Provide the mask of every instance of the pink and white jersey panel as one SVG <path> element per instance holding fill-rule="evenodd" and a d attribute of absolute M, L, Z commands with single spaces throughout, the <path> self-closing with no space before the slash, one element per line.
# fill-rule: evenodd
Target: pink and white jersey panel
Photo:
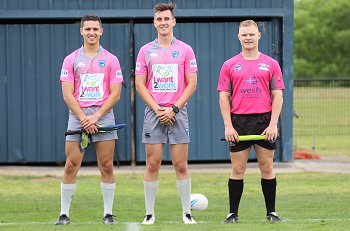
<path fill-rule="evenodd" d="M 284 83 L 281 69 L 277 61 L 270 57 L 261 53 L 257 60 L 248 60 L 244 59 L 241 53 L 224 62 L 221 70 L 217 90 L 220 91 L 230 92 L 232 95 L 232 108 L 231 112 L 235 114 L 258 114 L 272 111 L 271 90 L 284 90 Z"/>
<path fill-rule="evenodd" d="M 110 94 L 109 88 L 111 84 L 122 83 L 123 79 L 121 68 L 117 57 L 101 47 L 95 57 L 90 57 L 86 55 L 83 46 L 73 52 L 64 59 L 60 79 L 61 82 L 70 82 L 74 84 L 74 96 L 79 103 L 80 107 L 84 108 L 92 106 L 101 106 Z"/>
<path fill-rule="evenodd" d="M 174 38 L 170 47 L 166 48 L 161 48 L 159 45 L 157 39 L 143 46 L 140 50 L 137 58 L 135 75 L 147 75 L 147 80 L 146 87 L 154 99 L 159 105 L 166 106 L 172 106 L 182 94 L 187 85 L 186 83 L 185 74 L 190 73 L 197 72 L 197 65 L 195 55 L 191 47 L 185 43 Z"/>

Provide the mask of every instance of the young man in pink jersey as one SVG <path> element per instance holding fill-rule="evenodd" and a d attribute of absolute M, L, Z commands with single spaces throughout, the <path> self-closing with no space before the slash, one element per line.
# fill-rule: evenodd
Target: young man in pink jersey
<path fill-rule="evenodd" d="M 261 34 L 256 23 L 251 20 L 247 20 L 240 23 L 238 38 L 242 47 L 242 52 L 228 60 L 223 65 L 220 74 L 218 85 L 220 107 L 225 129 L 225 139 L 230 142 L 230 152 L 232 168 L 228 183 L 230 210 L 226 217 L 224 223 L 233 223 L 238 221 L 238 209 L 243 189 L 243 180 L 251 146 L 254 146 L 261 174 L 261 183 L 267 212 L 265 217 L 272 222 L 280 222 L 281 220 L 275 210 L 276 187 L 277 183 L 273 167 L 274 150 L 276 146 L 275 142 L 278 135 L 277 123 L 282 108 L 284 84 L 280 67 L 277 61 L 259 51 L 258 44 Z M 239 142 L 238 135 L 252 135 L 254 134 L 261 134 L 266 136 L 266 140 L 260 141 Z M 229 101 L 232 96 L 232 102 Z"/>
<path fill-rule="evenodd" d="M 177 185 L 182 205 L 182 220 L 184 224 L 197 224 L 191 214 L 191 180 L 188 171 L 188 154 L 189 132 L 187 109 L 186 106 L 187 102 L 195 92 L 197 83 L 197 67 L 195 55 L 191 47 L 183 42 L 175 38 L 173 34 L 173 28 L 176 23 L 173 12 L 175 5 L 171 3 L 161 3 L 154 6 L 154 26 L 158 33 L 157 39 L 143 46 L 140 50 L 137 58 L 136 67 L 136 89 L 139 94 L 146 104 L 143 128 L 142 141 L 145 145 L 146 155 L 146 172 L 144 176 L 144 186 L 146 213 L 142 224 L 149 225 L 155 223 L 155 214 L 154 209 L 156 194 L 158 187 L 158 175 L 161 164 L 163 151 L 165 143 L 169 143 L 172 157 L 172 162 L 176 173 Z"/>
<path fill-rule="evenodd" d="M 64 59 L 60 79 L 64 101 L 69 109 L 68 130 L 75 130 L 83 128 L 90 135 L 91 139 L 95 146 L 98 164 L 101 174 L 101 188 L 103 196 L 104 207 L 103 224 L 115 224 L 114 217 L 112 212 L 115 188 L 115 183 L 113 171 L 113 161 L 115 142 L 118 137 L 116 132 L 104 133 L 98 133 L 97 125 L 114 125 L 115 123 L 113 108 L 120 99 L 121 89 L 123 78 L 118 58 L 100 46 L 100 37 L 103 32 L 101 20 L 96 15 L 86 15 L 81 19 L 80 32 L 83 38 L 84 42 L 83 46 L 73 52 Z M 76 187 L 76 177 L 81 165 L 85 151 L 80 149 L 81 135 L 71 135 L 66 137 L 66 162 L 61 184 L 61 210 L 60 215 L 55 225 L 64 225 L 70 223 L 69 213 L 71 201 Z"/>

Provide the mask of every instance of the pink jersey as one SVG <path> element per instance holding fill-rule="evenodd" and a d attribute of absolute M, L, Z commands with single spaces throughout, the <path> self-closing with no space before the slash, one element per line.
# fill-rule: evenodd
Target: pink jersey
<path fill-rule="evenodd" d="M 277 61 L 266 55 L 261 53 L 257 60 L 248 60 L 244 59 L 241 53 L 224 62 L 220 74 L 217 90 L 220 91 L 230 92 L 232 95 L 232 108 L 231 112 L 235 114 L 258 114 L 272 111 L 271 90 L 284 90 L 284 84 L 281 70 Z"/>
<path fill-rule="evenodd" d="M 194 53 L 191 47 L 185 43 L 174 38 L 170 47 L 166 48 L 161 48 L 158 43 L 157 39 L 143 46 L 140 50 L 137 58 L 136 67 L 136 75 L 147 75 L 147 80 L 146 87 L 154 99 L 159 105 L 166 106 L 172 106 L 179 99 L 187 85 L 185 77 L 185 74 L 190 73 L 197 72 L 197 65 Z"/>
<path fill-rule="evenodd" d="M 110 94 L 110 84 L 121 83 L 123 82 L 123 78 L 120 65 L 117 57 L 101 47 L 100 47 L 96 56 L 92 57 L 87 56 L 83 47 L 81 47 L 73 52 L 65 58 L 62 67 L 60 79 L 61 82 L 69 82 L 74 83 L 74 96 L 77 100 L 81 108 L 84 108 L 92 106 L 101 106 Z"/>

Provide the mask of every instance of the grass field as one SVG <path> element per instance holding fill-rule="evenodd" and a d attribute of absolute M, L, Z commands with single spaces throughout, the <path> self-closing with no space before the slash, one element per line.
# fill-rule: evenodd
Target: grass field
<path fill-rule="evenodd" d="M 265 208 L 260 183 L 260 174 L 247 174 L 245 180 L 245 186 L 239 212 L 240 222 L 229 226 L 221 224 L 228 210 L 227 180 L 229 174 L 192 174 L 192 192 L 205 194 L 209 201 L 209 208 L 204 211 L 193 211 L 194 215 L 199 224 L 190 226 L 181 224 L 181 209 L 180 202 L 175 184 L 175 175 L 162 173 L 160 177 L 160 187 L 157 195 L 156 206 L 156 224 L 152 226 L 141 226 L 140 222 L 144 216 L 143 178 L 142 174 L 118 175 L 114 211 L 119 223 L 113 226 L 103 225 L 101 221 L 103 209 L 99 177 L 78 177 L 77 188 L 71 208 L 71 224 L 63 227 L 57 227 L 52 224 L 59 214 L 60 194 L 59 190 L 60 180 L 55 177 L 34 177 L 0 176 L 1 185 L 0 190 L 0 230 L 117 230 L 229 230 L 349 230 L 350 224 L 350 198 L 349 175 L 341 174 L 309 173 L 278 174 L 277 210 L 285 222 L 278 224 L 272 224 L 265 221 Z"/>
<path fill-rule="evenodd" d="M 334 156 L 350 156 L 350 115 L 350 88 L 339 88 L 331 87 L 327 88 L 297 87 L 294 90 L 294 111 L 300 118 L 294 118 L 294 145 L 296 149 L 309 150 L 321 155 Z"/>

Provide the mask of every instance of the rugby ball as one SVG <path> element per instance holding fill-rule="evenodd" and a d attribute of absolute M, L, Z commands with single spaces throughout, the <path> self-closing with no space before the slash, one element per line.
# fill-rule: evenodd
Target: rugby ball
<path fill-rule="evenodd" d="M 208 207 L 208 199 L 202 194 L 191 194 L 191 210 L 206 210 Z"/>

